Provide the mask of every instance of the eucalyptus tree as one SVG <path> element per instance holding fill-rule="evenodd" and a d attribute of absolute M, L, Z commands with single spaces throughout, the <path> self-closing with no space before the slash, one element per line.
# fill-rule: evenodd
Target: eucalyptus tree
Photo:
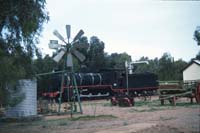
<path fill-rule="evenodd" d="M 200 26 L 198 26 L 194 32 L 194 40 L 198 41 L 197 42 L 197 46 L 198 44 L 200 47 Z"/>
<path fill-rule="evenodd" d="M 104 49 L 105 45 L 103 41 L 101 41 L 98 37 L 94 36 L 93 35 L 90 39 L 90 43 L 89 41 L 90 47 L 87 53 L 87 57 L 86 64 L 88 68 L 88 71 L 91 72 L 96 72 L 104 66 L 105 62 Z"/>
<path fill-rule="evenodd" d="M 0 57 L 0 93 L 5 91 L 6 85 L 19 79 L 24 78 L 29 78 L 33 74 L 32 63 L 32 59 L 34 55 L 38 55 L 38 50 L 36 44 L 38 43 L 40 34 L 43 28 L 43 23 L 49 20 L 48 12 L 46 10 L 46 0 L 0 0 Z"/>

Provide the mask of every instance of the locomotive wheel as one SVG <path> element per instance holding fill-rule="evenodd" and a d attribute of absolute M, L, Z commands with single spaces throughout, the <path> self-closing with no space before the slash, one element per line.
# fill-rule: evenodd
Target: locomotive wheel
<path fill-rule="evenodd" d="M 125 107 L 129 107 L 132 106 L 131 102 L 129 98 L 126 97 L 119 100 L 119 106 Z"/>
<path fill-rule="evenodd" d="M 132 106 L 136 105 L 135 104 L 134 98 L 132 98 L 131 101 Z"/>
<path fill-rule="evenodd" d="M 111 104 L 114 106 L 116 106 L 118 102 L 116 98 L 114 97 L 112 97 L 111 100 Z"/>

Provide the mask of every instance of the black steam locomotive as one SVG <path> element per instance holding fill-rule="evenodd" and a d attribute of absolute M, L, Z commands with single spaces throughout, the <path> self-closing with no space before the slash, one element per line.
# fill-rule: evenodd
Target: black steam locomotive
<path fill-rule="evenodd" d="M 153 73 L 140 73 L 130 74 L 126 75 L 125 71 L 120 69 L 107 69 L 105 70 L 101 70 L 100 73 L 75 73 L 74 76 L 76 80 L 77 86 L 80 96 L 81 100 L 88 99 L 96 99 L 109 98 L 115 95 L 124 94 L 128 92 L 130 96 L 136 97 L 139 96 L 150 96 L 155 94 L 155 92 L 158 88 L 158 76 Z M 39 78 L 38 83 L 38 91 L 39 97 L 41 96 L 47 98 L 55 99 L 58 100 L 60 93 L 59 93 L 61 86 L 61 74 L 53 74 L 53 75 L 46 77 L 44 76 Z M 68 101 L 70 96 L 72 95 L 73 91 L 72 89 L 74 85 L 72 81 L 72 74 L 66 72 L 65 77 L 64 85 L 62 88 L 62 101 Z M 128 83 L 127 81 L 128 78 Z"/>

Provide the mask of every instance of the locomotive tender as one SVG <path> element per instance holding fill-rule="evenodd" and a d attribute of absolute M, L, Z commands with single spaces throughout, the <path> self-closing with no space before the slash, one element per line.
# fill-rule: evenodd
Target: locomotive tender
<path fill-rule="evenodd" d="M 134 97 L 141 96 L 150 96 L 155 94 L 155 92 L 158 88 L 158 76 L 153 73 L 140 73 L 128 74 L 128 91 L 127 88 L 127 80 L 125 72 L 123 69 L 104 69 L 106 70 L 102 70 L 98 73 L 75 73 L 75 78 L 77 83 L 77 87 L 79 91 L 81 100 L 88 99 L 96 99 L 109 98 L 116 95 L 129 93 L 129 95 Z M 45 80 L 40 78 L 38 82 L 38 89 L 40 96 L 42 95 L 44 97 L 58 100 L 61 82 L 61 74 L 55 74 L 47 80 L 52 82 L 44 84 Z M 72 83 L 71 74 L 66 72 L 65 77 L 65 84 L 62 89 L 62 101 L 68 101 L 69 99 L 69 92 L 71 96 L 73 91 L 69 88 L 72 88 L 73 84 Z M 46 88 L 45 92 L 43 92 L 39 91 L 43 88 Z"/>

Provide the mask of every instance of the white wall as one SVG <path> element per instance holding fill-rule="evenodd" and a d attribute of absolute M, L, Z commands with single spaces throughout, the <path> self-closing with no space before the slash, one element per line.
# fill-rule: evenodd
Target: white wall
<path fill-rule="evenodd" d="M 200 66 L 195 63 L 192 64 L 187 68 L 183 71 L 183 78 L 184 82 L 186 80 L 200 80 Z"/>

